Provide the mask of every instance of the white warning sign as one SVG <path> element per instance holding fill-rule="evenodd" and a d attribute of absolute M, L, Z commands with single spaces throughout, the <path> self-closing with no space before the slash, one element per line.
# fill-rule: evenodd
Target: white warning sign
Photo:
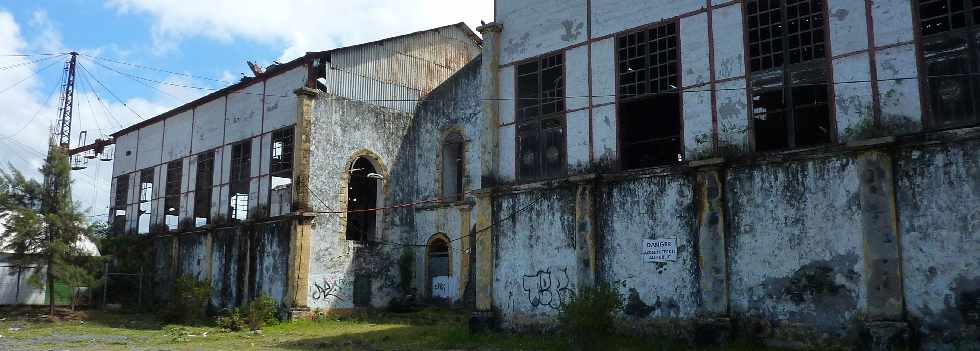
<path fill-rule="evenodd" d="M 674 238 L 667 238 L 665 239 L 644 239 L 642 245 L 642 255 L 646 263 L 658 262 L 673 262 L 677 260 L 676 239 Z"/>

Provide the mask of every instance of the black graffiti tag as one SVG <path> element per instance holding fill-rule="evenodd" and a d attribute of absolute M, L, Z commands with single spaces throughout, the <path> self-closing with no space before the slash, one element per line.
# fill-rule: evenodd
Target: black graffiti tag
<path fill-rule="evenodd" d="M 569 298 L 573 291 L 569 286 L 569 280 L 567 268 L 561 268 L 554 274 L 550 268 L 546 270 L 538 270 L 536 274 L 524 275 L 522 283 L 522 287 L 527 296 L 528 302 L 534 309 L 540 306 L 546 306 L 556 310 L 560 308 L 561 302 Z"/>
<path fill-rule="evenodd" d="M 311 298 L 315 300 L 328 299 L 326 298 L 331 297 L 344 302 L 344 298 L 339 294 L 339 282 L 336 281 L 332 282 L 324 278 L 320 283 L 313 282 L 313 288 L 311 292 Z"/>

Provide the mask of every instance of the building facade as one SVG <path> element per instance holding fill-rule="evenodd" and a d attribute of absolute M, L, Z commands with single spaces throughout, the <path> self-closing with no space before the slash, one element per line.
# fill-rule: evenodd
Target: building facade
<path fill-rule="evenodd" d="M 977 202 L 979 155 L 972 41 L 975 8 L 958 1 L 712 0 L 654 1 L 593 0 L 524 2 L 496 1 L 495 22 L 480 28 L 484 38 L 482 81 L 481 189 L 476 195 L 476 228 L 492 228 L 490 236 L 475 232 L 476 306 L 493 312 L 505 327 L 552 326 L 562 301 L 584 287 L 605 283 L 618 288 L 626 306 L 623 315 L 638 330 L 672 330 L 686 337 L 705 327 L 812 345 L 914 343 L 940 348 L 977 347 L 980 241 Z"/>
<path fill-rule="evenodd" d="M 192 111 L 187 131 L 152 133 L 148 123 L 117 134 L 117 174 L 128 182 L 126 206 L 116 206 L 130 231 L 142 231 L 142 203 L 152 209 L 146 227 L 171 224 L 169 203 L 180 201 L 175 235 L 156 236 L 158 281 L 189 274 L 211 279 L 215 306 L 229 306 L 265 292 L 295 311 L 382 307 L 408 294 L 470 306 L 477 318 L 517 330 L 555 327 L 560 305 L 581 289 L 605 283 L 617 288 L 625 304 L 622 316 L 634 330 L 695 339 L 706 330 L 809 345 L 908 344 L 940 349 L 975 348 L 980 324 L 980 214 L 973 205 L 980 201 L 980 132 L 976 107 L 975 9 L 958 0 L 751 0 L 717 1 L 546 0 L 533 2 L 496 0 L 495 22 L 481 26 L 482 42 L 451 27 L 306 57 L 304 63 L 270 69 L 254 87 L 245 83 L 228 89 L 262 91 L 262 106 L 233 101 L 249 94 L 227 94 L 224 102 L 206 97 Z M 211 176 L 207 230 L 179 230 L 200 226 L 195 209 L 200 153 L 211 148 L 221 170 Z M 169 185 L 167 172 L 175 154 L 185 155 L 180 185 Z M 277 142 L 287 135 L 292 164 L 276 166 Z M 180 188 L 179 201 L 151 189 L 141 202 L 143 178 L 159 188 Z M 372 57 L 425 58 L 425 69 L 403 68 L 397 59 L 367 60 Z M 173 151 L 168 136 L 195 136 L 187 151 Z M 433 33 L 451 37 L 452 51 L 419 38 Z M 293 103 L 275 106 L 276 95 L 295 92 Z M 153 161 L 125 160 L 133 154 L 152 153 Z M 199 118 L 198 111 L 220 111 L 213 121 Z M 281 108 L 289 108 L 290 123 L 278 122 Z M 255 123 L 230 133 L 229 124 Z M 248 111 L 258 111 L 261 122 L 250 121 Z M 246 154 L 258 161 L 241 166 Z M 165 117 L 178 121 L 180 109 Z M 143 147 L 143 139 L 163 146 Z"/>
<path fill-rule="evenodd" d="M 397 240 L 397 221 L 374 209 L 395 202 L 392 179 L 398 176 L 402 144 L 409 129 L 417 102 L 480 53 L 480 39 L 465 24 L 457 24 L 360 45 L 309 54 L 290 62 L 272 66 L 229 87 L 115 133 L 111 222 L 116 231 L 150 238 L 156 299 L 169 300 L 175 278 L 186 276 L 212 283 L 211 307 L 214 311 L 235 306 L 263 294 L 278 300 L 284 310 L 307 311 L 314 309 L 340 310 L 386 304 L 398 279 L 397 265 L 381 266 L 403 252 L 372 243 Z"/>

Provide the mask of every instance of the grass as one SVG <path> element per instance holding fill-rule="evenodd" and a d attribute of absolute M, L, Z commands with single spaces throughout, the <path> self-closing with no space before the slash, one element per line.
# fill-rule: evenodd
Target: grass
<path fill-rule="evenodd" d="M 259 333 L 224 331 L 210 325 L 182 326 L 163 324 L 151 315 L 94 311 L 75 313 L 60 312 L 56 322 L 38 316 L 38 310 L 0 310 L 0 350 L 13 349 L 40 350 L 59 349 L 82 350 L 247 350 L 255 349 L 326 350 L 568 350 L 566 340 L 556 335 L 518 335 L 497 333 L 471 336 L 467 329 L 467 314 L 443 310 L 428 310 L 407 314 L 380 313 L 343 318 L 333 318 L 317 321 L 304 321 L 268 326 Z M 623 337 L 607 347 L 611 350 L 683 350 L 689 347 L 651 344 L 651 339 Z M 755 350 L 750 347 L 730 347 L 723 350 Z"/>

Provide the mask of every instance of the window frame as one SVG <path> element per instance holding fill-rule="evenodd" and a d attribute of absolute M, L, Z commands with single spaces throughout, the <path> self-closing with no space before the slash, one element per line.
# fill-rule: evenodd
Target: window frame
<path fill-rule="evenodd" d="M 167 225 L 170 231 L 176 231 L 180 229 L 180 213 L 181 207 L 180 199 L 182 194 L 181 189 L 182 185 L 183 167 L 183 159 L 178 159 L 166 163 L 166 168 L 164 184 L 163 207 L 163 212 L 164 224 Z M 169 228 L 166 218 L 171 215 L 177 216 L 177 223 L 173 228 Z M 176 177 L 172 177 L 174 172 L 174 164 L 178 170 Z M 176 211 L 175 215 L 170 213 L 171 204 Z M 171 188 L 176 186 L 176 190 Z"/>
<path fill-rule="evenodd" d="M 448 133 L 445 134 L 440 145 L 440 154 L 438 159 L 440 163 L 439 168 L 440 171 L 437 178 L 439 181 L 438 187 L 439 195 L 443 202 L 449 203 L 463 201 L 465 192 L 466 158 L 466 139 L 460 131 L 452 128 Z M 452 180 L 456 189 L 456 193 L 452 194 L 447 194 L 446 189 L 447 181 L 446 176 L 447 152 L 451 146 L 457 154 L 458 160 L 452 164 L 456 169 L 456 177 Z M 447 197 L 447 195 L 452 195 L 451 197 Z"/>
<path fill-rule="evenodd" d="M 146 235 L 153 234 L 154 228 L 154 214 L 153 203 L 155 199 L 153 194 L 156 190 L 155 177 L 155 167 L 149 167 L 136 172 L 138 175 L 138 180 L 137 184 L 139 189 L 136 200 L 137 208 L 136 231 L 138 235 Z M 145 213 L 147 216 L 147 231 L 142 233 L 140 222 Z M 147 209 L 144 213 L 143 204 L 147 204 Z M 149 182 L 145 182 L 143 178 L 149 178 Z M 148 192 L 146 200 L 143 195 Z M 149 187 L 144 187 L 144 184 L 149 184 Z M 150 177 L 146 177 L 147 173 Z"/>
<path fill-rule="evenodd" d="M 111 216 L 110 227 L 115 234 L 122 234 L 127 231 L 128 221 L 128 213 L 127 209 L 129 205 L 130 179 L 131 174 L 126 174 L 116 177 L 116 186 L 113 196 L 113 201 L 114 205 L 110 214 Z"/>
<path fill-rule="evenodd" d="M 250 184 L 252 177 L 251 171 L 252 161 L 252 146 L 253 140 L 250 138 L 230 145 L 228 186 L 229 190 L 227 199 L 228 213 L 227 219 L 231 222 L 239 222 L 247 220 L 250 214 L 250 210 L 247 205 L 250 200 Z M 245 201 L 244 214 L 239 218 L 238 214 L 241 209 L 241 200 L 239 194 L 242 192 L 235 192 L 240 187 L 245 187 Z M 239 155 L 236 156 L 236 148 L 242 148 Z"/>
<path fill-rule="evenodd" d="M 567 152 L 567 73 L 566 50 L 560 50 L 547 53 L 513 63 L 514 121 L 514 173 L 517 183 L 528 183 L 561 178 L 567 176 L 568 167 L 567 162 L 568 157 Z M 542 103 L 537 104 L 539 111 L 535 118 L 530 119 L 522 117 L 520 88 L 521 66 L 527 64 L 536 63 L 537 85 L 537 99 L 543 100 L 542 77 L 542 61 L 556 57 L 560 59 L 561 73 L 559 78 L 561 82 L 561 96 L 554 99 L 562 106 L 554 112 L 545 114 L 539 110 L 546 104 Z M 561 130 L 562 140 L 560 147 L 559 169 L 552 174 L 548 174 L 545 170 L 543 152 L 545 148 L 544 134 L 541 124 L 545 121 L 559 121 L 560 128 L 550 128 L 546 130 Z M 521 171 L 520 157 L 522 149 L 521 144 L 521 128 L 530 125 L 536 125 L 536 130 L 534 134 L 537 139 L 537 172 L 532 175 L 524 175 Z"/>
<path fill-rule="evenodd" d="M 980 125 L 980 101 L 975 97 L 980 97 L 980 41 L 980 5 L 971 5 L 971 1 L 963 0 L 964 8 L 963 12 L 964 26 L 953 29 L 951 24 L 947 29 L 936 33 L 926 34 L 923 29 L 922 0 L 911 1 L 914 30 L 916 37 L 916 58 L 918 66 L 919 88 L 923 128 L 925 130 L 937 131 L 969 127 Z M 964 69 L 967 73 L 961 75 L 969 80 L 970 90 L 966 99 L 971 99 L 972 116 L 970 120 L 958 122 L 948 122 L 940 124 L 934 108 L 935 103 L 933 98 L 932 79 L 937 78 L 941 81 L 950 77 L 934 77 L 930 74 L 926 49 L 930 41 L 943 38 L 949 39 L 952 37 L 965 37 L 967 46 L 965 53 L 967 64 Z M 953 11 L 951 10 L 940 17 L 948 17 L 952 22 Z M 951 120 L 956 117 L 950 116 L 944 120 Z M 948 6 L 950 0 L 943 0 Z M 933 2 L 940 0 L 926 0 Z"/>
<path fill-rule="evenodd" d="M 782 59 L 782 64 L 756 70 L 753 68 L 752 41 L 751 32 L 759 28 L 750 26 L 753 15 L 749 10 L 750 3 L 770 0 L 746 0 L 743 4 L 743 27 L 747 97 L 748 117 L 748 125 L 751 132 L 750 145 L 755 152 L 777 152 L 816 147 L 835 143 L 838 139 L 834 97 L 835 93 L 832 64 L 833 56 L 830 50 L 831 40 L 829 29 L 828 0 L 803 0 L 797 2 L 808 2 L 812 5 L 814 1 L 819 1 L 818 13 L 811 12 L 809 16 L 822 15 L 821 29 L 810 29 L 808 33 L 819 33 L 822 37 L 822 56 L 794 63 L 790 62 L 790 50 L 789 43 L 791 35 L 800 35 L 801 30 L 788 35 L 790 21 L 787 16 L 787 0 L 779 0 L 780 21 L 783 25 L 780 42 Z M 768 91 L 780 91 L 782 99 L 782 108 L 785 132 L 783 136 L 785 147 L 759 149 L 759 129 L 756 125 L 755 96 Z M 798 115 L 799 111 L 821 106 L 825 106 L 827 117 L 827 137 L 825 141 L 811 144 L 801 145 L 797 137 Z M 799 88 L 819 85 L 825 85 L 826 99 L 823 103 L 801 105 L 794 102 L 793 94 L 794 88 Z M 823 83 L 793 83 L 793 75 L 802 75 L 817 71 L 822 73 Z M 778 75 L 778 84 L 775 89 L 756 88 L 757 83 L 764 82 Z M 798 47 L 808 46 L 815 47 L 811 41 L 811 45 L 799 45 Z M 794 19 L 805 18 L 797 15 Z M 776 54 L 770 51 L 769 56 Z"/>
<path fill-rule="evenodd" d="M 195 180 L 194 189 L 194 210 L 191 217 L 194 218 L 194 227 L 201 227 L 210 224 L 212 220 L 212 207 L 214 186 L 214 178 L 216 166 L 216 148 L 198 153 L 195 160 Z M 209 177 L 201 177 L 201 172 L 202 156 L 206 155 L 210 160 L 209 173 Z M 201 225 L 197 224 L 197 218 L 205 218 L 206 222 Z M 206 197 L 206 207 L 199 206 L 205 195 Z M 202 184 L 201 179 L 207 179 L 206 188 L 202 188 Z M 205 213 L 205 216 L 198 216 Z M 199 212 L 206 211 L 206 213 Z"/>
<path fill-rule="evenodd" d="M 675 165 L 688 160 L 684 150 L 684 135 L 685 125 L 683 104 L 684 100 L 682 48 L 681 24 L 679 18 L 671 18 L 617 33 L 612 37 L 614 41 L 615 83 L 615 97 L 614 106 L 616 118 L 617 154 L 615 168 L 621 171 L 636 170 Z M 621 54 L 620 39 L 629 36 L 668 26 L 674 26 L 674 32 L 676 56 L 674 60 L 676 65 L 676 82 L 675 89 L 678 111 L 678 133 L 676 137 L 679 148 L 678 152 L 682 159 L 670 162 L 638 167 L 627 167 L 624 157 L 626 148 L 625 136 L 622 116 L 624 104 L 634 103 L 649 99 L 654 99 L 660 94 L 664 94 L 664 91 L 650 92 L 649 87 L 649 74 L 645 75 L 644 83 L 649 88 L 644 93 L 625 96 L 622 89 L 623 85 L 620 71 L 622 59 Z M 647 139 L 646 142 L 660 143 L 671 139 L 671 137 Z M 648 62 L 649 54 L 649 49 L 643 59 Z M 648 65 L 644 68 L 645 72 L 650 70 L 650 66 Z M 634 87 L 641 84 L 633 83 Z"/>
<path fill-rule="evenodd" d="M 272 214 L 273 193 L 276 191 L 272 181 L 276 178 L 288 178 L 290 181 L 289 185 L 290 193 L 290 203 L 279 205 L 284 205 L 289 207 L 289 211 L 283 211 L 280 208 L 280 213 L 288 213 L 293 211 L 292 198 L 294 193 L 293 188 L 295 181 L 295 160 L 296 144 L 295 125 L 291 125 L 270 132 L 268 149 L 269 153 L 269 171 L 268 175 L 262 175 L 263 179 L 267 179 L 269 185 L 267 193 L 265 194 L 267 206 L 263 209 L 263 216 L 267 216 Z M 282 155 L 282 160 L 275 160 L 277 137 L 281 137 L 285 140 L 290 141 L 287 143 L 283 142 Z M 288 164 L 287 168 L 280 168 L 283 163 Z"/>

